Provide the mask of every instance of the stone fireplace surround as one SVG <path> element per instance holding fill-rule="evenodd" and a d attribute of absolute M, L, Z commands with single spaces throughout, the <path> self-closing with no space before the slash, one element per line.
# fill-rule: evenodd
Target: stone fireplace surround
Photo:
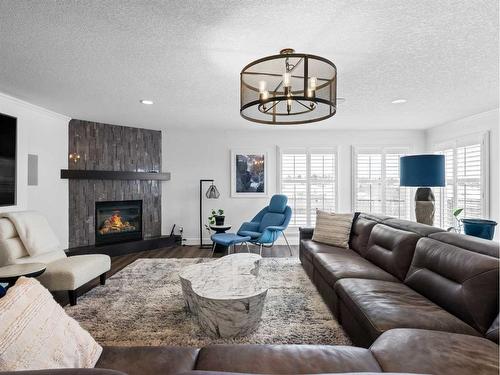
<path fill-rule="evenodd" d="M 134 171 L 132 172 L 161 171 L 161 131 L 119 126 L 73 119 L 69 124 L 69 152 L 80 154 L 78 162 L 68 161 L 68 169 L 77 170 Z M 155 180 L 111 180 L 69 179 L 69 248 L 91 245 L 95 245 L 95 202 L 108 201 L 115 201 L 142 200 L 142 231 L 144 238 L 160 236 L 161 232 L 161 181 Z"/>

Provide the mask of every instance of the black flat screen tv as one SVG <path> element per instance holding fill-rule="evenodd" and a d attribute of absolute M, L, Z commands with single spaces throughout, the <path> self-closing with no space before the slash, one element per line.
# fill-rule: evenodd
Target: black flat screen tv
<path fill-rule="evenodd" d="M 8 115 L 0 114 L 0 206 L 10 206 L 16 204 L 16 146 L 17 124 L 17 119 Z"/>

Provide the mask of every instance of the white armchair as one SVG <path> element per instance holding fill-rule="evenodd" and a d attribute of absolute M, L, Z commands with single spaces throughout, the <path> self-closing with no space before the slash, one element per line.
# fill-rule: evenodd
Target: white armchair
<path fill-rule="evenodd" d="M 68 291 L 69 299 L 71 305 L 76 305 L 77 299 L 76 289 L 95 278 L 100 277 L 101 286 L 105 284 L 106 274 L 110 269 L 111 264 L 109 256 L 101 254 L 82 255 L 67 257 L 66 253 L 59 247 L 36 255 L 30 255 L 19 235 L 13 222 L 8 218 L 0 218 L 0 266 L 23 263 L 45 263 L 47 266 L 45 272 L 36 278 L 50 291 Z M 46 230 L 52 230 L 47 226 Z"/>

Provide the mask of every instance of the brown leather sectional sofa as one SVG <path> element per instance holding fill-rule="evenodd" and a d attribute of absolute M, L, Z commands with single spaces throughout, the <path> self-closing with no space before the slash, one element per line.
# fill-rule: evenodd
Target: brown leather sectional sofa
<path fill-rule="evenodd" d="M 360 214 L 353 225 L 350 249 L 342 249 L 312 241 L 313 229 L 301 229 L 300 258 L 304 268 L 333 312 L 356 345 L 368 347 L 384 332 L 396 328 L 410 328 L 440 331 L 483 337 L 498 342 L 499 247 L 497 242 L 483 240 L 473 237 L 447 232 L 425 225 L 391 218 Z"/>
<path fill-rule="evenodd" d="M 4 373 L 8 375 L 155 375 L 180 374 L 200 375 L 209 374 L 341 374 L 364 375 L 385 373 L 396 374 L 435 374 L 456 375 L 469 374 L 498 375 L 498 345 L 483 338 L 443 332 L 408 329 L 393 329 L 381 335 L 370 349 L 350 346 L 280 345 L 216 345 L 203 348 L 147 347 L 105 347 L 96 369 L 75 369 Z"/>
<path fill-rule="evenodd" d="M 354 222 L 349 249 L 342 249 L 312 241 L 313 229 L 300 229 L 300 258 L 305 270 L 354 343 L 359 346 L 270 345 L 216 345 L 203 348 L 145 347 L 106 347 L 95 369 L 49 370 L 23 373 L 41 375 L 94 375 L 205 374 L 225 373 L 282 374 L 356 374 L 399 373 L 452 375 L 473 374 L 495 375 L 499 373 L 498 320 L 499 268 L 499 243 L 445 232 L 435 228 L 392 218 L 360 214 Z"/>

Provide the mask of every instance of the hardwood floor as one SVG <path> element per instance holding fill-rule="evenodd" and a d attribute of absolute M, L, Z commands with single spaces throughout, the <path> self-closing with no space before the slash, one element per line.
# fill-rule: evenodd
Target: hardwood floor
<path fill-rule="evenodd" d="M 107 278 L 118 272 L 131 263 L 140 258 L 186 258 L 209 257 L 211 253 L 211 249 L 201 249 L 197 246 L 176 246 L 145 251 L 124 255 L 116 256 L 111 258 L 111 269 L 107 274 Z M 290 253 L 287 246 L 277 245 L 271 248 L 263 248 L 262 257 L 290 257 Z M 99 284 L 99 278 L 97 278 L 81 287 L 76 292 L 79 297 Z M 68 292 L 54 292 L 54 299 L 63 306 L 69 303 Z M 298 246 L 292 246 L 293 257 L 298 257 Z M 250 251 L 258 254 L 259 248 L 255 246 L 250 246 Z M 246 246 L 241 248 L 237 247 L 236 252 L 246 252 Z M 221 253 L 216 253 L 213 257 L 219 257 L 225 255 Z"/>

